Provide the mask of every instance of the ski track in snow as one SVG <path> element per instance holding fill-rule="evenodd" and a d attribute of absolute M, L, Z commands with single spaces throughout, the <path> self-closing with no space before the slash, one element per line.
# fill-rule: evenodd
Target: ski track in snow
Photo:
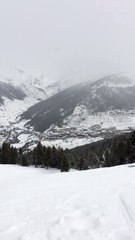
<path fill-rule="evenodd" d="M 135 240 L 135 167 L 130 168 L 126 165 L 124 166 L 85 171 L 80 172 L 76 171 L 72 171 L 69 173 L 60 173 L 56 170 L 49 170 L 6 165 L 0 165 L 0 240 L 85 240 Z"/>

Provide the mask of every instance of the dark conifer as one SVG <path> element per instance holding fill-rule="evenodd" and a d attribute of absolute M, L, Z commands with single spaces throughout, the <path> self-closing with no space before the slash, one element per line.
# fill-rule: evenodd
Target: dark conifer
<path fill-rule="evenodd" d="M 11 163 L 10 160 L 10 145 L 9 144 L 4 142 L 2 146 L 2 163 L 5 164 L 10 164 Z"/>
<path fill-rule="evenodd" d="M 21 166 L 25 166 L 28 167 L 29 166 L 29 162 L 26 154 L 23 154 L 22 157 L 21 162 Z"/>
<path fill-rule="evenodd" d="M 18 162 L 18 153 L 16 148 L 11 147 L 10 149 L 10 153 L 11 163 L 13 164 L 17 164 Z"/>
<path fill-rule="evenodd" d="M 82 156 L 81 156 L 78 161 L 77 168 L 77 169 L 81 171 L 82 170 L 87 170 L 88 168 L 87 160 Z"/>
<path fill-rule="evenodd" d="M 62 150 L 61 154 L 62 152 L 61 158 L 61 162 L 60 166 L 61 172 L 68 172 L 70 169 L 70 165 L 68 160 L 66 156 Z"/>

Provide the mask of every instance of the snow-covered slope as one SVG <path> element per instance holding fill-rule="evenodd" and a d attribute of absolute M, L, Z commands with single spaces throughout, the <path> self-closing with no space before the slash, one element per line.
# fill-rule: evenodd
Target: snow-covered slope
<path fill-rule="evenodd" d="M 90 83 L 80 84 L 65 90 L 61 92 L 49 99 L 41 102 L 32 107 L 24 114 L 24 118 L 30 119 L 29 124 L 33 126 L 37 130 L 41 132 L 47 129 L 53 124 L 61 126 L 65 123 L 66 124 L 74 126 L 78 125 L 78 122 L 84 123 L 90 115 L 96 115 L 100 113 L 104 113 L 112 111 L 114 112 L 125 111 L 130 111 L 135 110 L 135 81 L 129 79 L 123 76 L 115 75 L 101 79 L 94 83 Z"/>
<path fill-rule="evenodd" d="M 135 128 L 135 75 L 117 74 L 100 79 L 92 83 L 91 82 L 87 82 L 73 86 L 57 94 L 46 100 L 40 102 L 28 109 L 23 115 L 22 119 L 29 122 L 27 126 L 41 133 L 40 138 L 44 144 L 55 144 L 56 146 L 61 145 L 65 147 L 74 147 L 74 146 L 92 142 L 122 131 L 129 131 Z"/>
<path fill-rule="evenodd" d="M 69 86 L 71 83 L 63 80 L 51 83 L 51 82 L 42 75 L 42 76 L 35 75 L 29 74 L 19 69 L 0 68 L 0 130 L 8 132 L 5 134 L 6 138 L 8 134 L 13 128 L 19 127 L 19 128 L 24 125 L 23 123 L 18 125 L 18 117 L 31 106 L 39 102 L 40 101 L 48 98 Z"/>
<path fill-rule="evenodd" d="M 71 85 L 72 84 L 68 81 L 64 80 L 60 80 L 55 82 L 51 80 L 46 78 L 44 75 L 38 74 L 30 74 L 20 69 L 16 68 L 3 67 L 1 68 L 0 66 L 0 82 L 5 82 L 3 83 L 11 84 L 16 87 L 19 87 L 26 95 L 31 101 L 31 104 L 33 104 L 38 101 L 46 99 L 60 91 Z"/>
<path fill-rule="evenodd" d="M 134 240 L 135 236 L 135 167 L 122 166 L 104 169 L 92 170 L 79 172 L 75 171 L 68 173 L 61 173 L 50 170 L 19 167 L 18 166 L 0 165 L 0 219 L 0 239 L 3 240 L 73 240 Z"/>

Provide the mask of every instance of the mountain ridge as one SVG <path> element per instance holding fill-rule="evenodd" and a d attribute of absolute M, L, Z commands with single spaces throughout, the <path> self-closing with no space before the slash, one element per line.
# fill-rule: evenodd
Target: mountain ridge
<path fill-rule="evenodd" d="M 123 78 L 115 75 L 103 78 L 93 83 L 88 83 L 88 82 L 71 87 L 53 96 L 47 100 L 42 101 L 31 107 L 23 114 L 22 119 L 29 119 L 28 124 L 32 125 L 36 130 L 42 132 L 46 130 L 53 124 L 60 126 L 65 122 L 65 120 L 72 117 L 77 108 L 87 113 L 85 115 L 92 115 L 98 113 L 102 113 L 110 111 L 130 111 L 135 109 L 135 82 L 128 81 L 130 82 L 127 85 L 126 77 Z M 116 81 L 118 83 L 111 87 Z"/>

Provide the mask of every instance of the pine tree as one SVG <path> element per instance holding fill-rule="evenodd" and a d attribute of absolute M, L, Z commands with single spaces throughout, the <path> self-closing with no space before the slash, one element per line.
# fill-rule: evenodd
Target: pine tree
<path fill-rule="evenodd" d="M 57 156 L 57 150 L 53 145 L 51 153 L 51 167 L 53 168 L 57 168 L 57 159 L 58 161 Z"/>
<path fill-rule="evenodd" d="M 23 153 L 23 149 L 21 148 L 19 148 L 18 155 L 18 164 L 21 165 L 21 161 Z"/>
<path fill-rule="evenodd" d="M 21 162 L 21 166 L 25 166 L 28 167 L 29 166 L 29 162 L 26 154 L 23 154 L 22 157 Z"/>
<path fill-rule="evenodd" d="M 10 164 L 10 145 L 9 144 L 4 142 L 2 146 L 2 163 L 5 164 Z"/>
<path fill-rule="evenodd" d="M 51 148 L 49 147 L 47 147 L 45 156 L 46 162 L 46 168 L 51 167 L 53 166 L 51 165 L 52 163 L 52 159 Z"/>
<path fill-rule="evenodd" d="M 130 163 L 134 163 L 135 161 L 135 131 L 133 131 L 130 136 L 128 140 L 128 162 Z"/>
<path fill-rule="evenodd" d="M 104 155 L 104 162 L 103 166 L 106 167 L 110 167 L 112 163 L 111 164 L 110 155 L 109 149 L 106 149 Z"/>
<path fill-rule="evenodd" d="M 86 159 L 82 156 L 82 157 L 79 158 L 77 166 L 77 169 L 81 171 L 82 170 L 87 170 L 88 168 L 88 164 Z"/>
<path fill-rule="evenodd" d="M 11 147 L 10 152 L 11 163 L 13 164 L 17 164 L 18 162 L 18 153 L 16 148 Z"/>
<path fill-rule="evenodd" d="M 43 147 L 40 141 L 37 145 L 36 150 L 37 164 L 39 166 L 43 166 Z"/>
<path fill-rule="evenodd" d="M 70 166 L 68 158 L 67 159 L 66 155 L 62 149 L 61 150 L 61 154 L 60 158 L 61 156 L 60 166 L 61 172 L 68 172 L 70 170 Z"/>

